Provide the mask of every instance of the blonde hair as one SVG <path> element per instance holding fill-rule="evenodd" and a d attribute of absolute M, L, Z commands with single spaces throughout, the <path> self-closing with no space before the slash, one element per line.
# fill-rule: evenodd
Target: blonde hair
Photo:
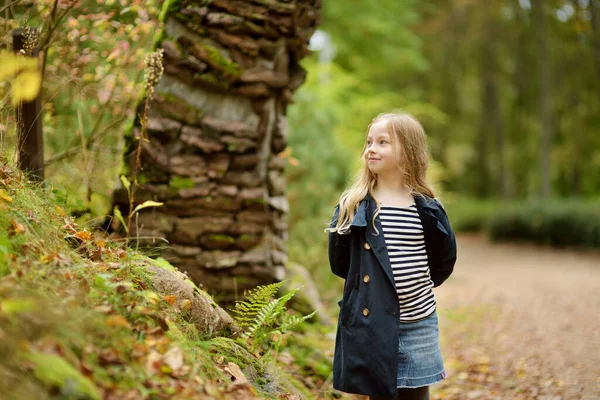
<path fill-rule="evenodd" d="M 392 113 L 383 113 L 376 116 L 368 126 L 366 136 L 374 123 L 383 120 L 387 120 L 387 131 L 390 136 L 398 164 L 399 172 L 403 174 L 403 181 L 409 192 L 413 195 L 417 194 L 426 195 L 432 198 L 435 197 L 433 190 L 426 180 L 426 176 L 429 160 L 429 153 L 425 131 L 421 124 L 412 115 L 402 112 L 394 112 Z M 364 160 L 364 156 L 367 146 L 366 139 L 363 151 L 360 156 L 364 166 L 352 177 L 349 187 L 341 194 L 339 201 L 339 213 L 335 227 L 325 229 L 326 232 L 337 232 L 341 234 L 349 234 L 349 228 L 361 200 L 369 193 L 374 197 L 374 189 L 377 184 L 377 176 L 371 172 Z M 380 210 L 379 204 L 372 223 L 375 228 L 374 221 Z"/>

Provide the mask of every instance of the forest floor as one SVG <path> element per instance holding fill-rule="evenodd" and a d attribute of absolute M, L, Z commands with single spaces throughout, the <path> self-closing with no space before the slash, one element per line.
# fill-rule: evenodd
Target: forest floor
<path fill-rule="evenodd" d="M 441 347 L 448 376 L 446 381 L 431 386 L 431 399 L 519 400 L 523 399 L 550 400 L 587 400 L 600 399 L 600 251 L 562 249 L 510 243 L 490 243 L 482 235 L 459 235 L 458 239 L 458 261 L 453 275 L 446 283 L 435 290 L 438 306 Z"/>

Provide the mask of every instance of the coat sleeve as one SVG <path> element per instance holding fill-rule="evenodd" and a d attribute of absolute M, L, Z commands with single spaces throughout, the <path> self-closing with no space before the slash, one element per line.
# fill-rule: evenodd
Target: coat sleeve
<path fill-rule="evenodd" d="M 350 235 L 341 235 L 336 232 L 329 232 L 328 247 L 329 262 L 332 272 L 339 277 L 346 279 L 348 274 L 350 258 Z M 330 228 L 334 228 L 337 223 L 339 212 L 339 203 L 335 209 Z"/>
<path fill-rule="evenodd" d="M 437 273 L 436 282 L 434 282 L 434 287 L 440 286 L 452 273 L 457 259 L 457 248 L 455 236 L 450 224 L 447 214 L 443 207 L 438 203 L 439 207 L 438 220 L 447 233 L 444 237 L 440 247 L 441 255 Z"/>

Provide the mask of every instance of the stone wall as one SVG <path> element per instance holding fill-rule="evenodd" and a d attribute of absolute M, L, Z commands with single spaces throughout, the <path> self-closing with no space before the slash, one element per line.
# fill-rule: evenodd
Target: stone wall
<path fill-rule="evenodd" d="M 150 199 L 165 202 L 164 206 L 142 212 L 138 221 L 139 229 L 131 234 L 143 238 L 141 243 L 149 245 L 192 278 L 199 285 L 222 301 L 231 301 L 245 289 L 285 278 L 288 204 L 285 195 L 286 184 L 284 174 L 286 160 L 280 154 L 286 147 L 287 127 L 285 113 L 294 92 L 305 80 L 305 72 L 297 62 L 308 54 L 308 42 L 318 23 L 320 0 L 277 1 L 273 0 L 177 0 L 166 2 L 163 7 L 164 32 L 159 35 L 157 45 L 163 48 L 165 71 L 152 102 L 143 151 L 143 168 L 139 176 L 140 187 L 136 193 L 136 204 Z M 141 134 L 138 120 L 127 139 L 126 165 L 132 170 L 137 141 L 131 139 Z M 125 213 L 128 209 L 126 192 L 122 188 L 115 191 L 114 200 Z M 162 237 L 168 240 L 169 246 L 157 239 Z"/>

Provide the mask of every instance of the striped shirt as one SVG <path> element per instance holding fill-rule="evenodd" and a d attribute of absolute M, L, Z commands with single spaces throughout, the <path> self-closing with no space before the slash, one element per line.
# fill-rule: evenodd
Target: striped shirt
<path fill-rule="evenodd" d="M 381 205 L 379 215 L 394 278 L 399 301 L 401 322 L 413 322 L 424 318 L 432 314 L 436 308 L 436 299 L 432 289 L 434 284 L 431 279 L 424 239 L 424 234 L 420 218 L 415 203 L 408 207 L 398 207 Z"/>

